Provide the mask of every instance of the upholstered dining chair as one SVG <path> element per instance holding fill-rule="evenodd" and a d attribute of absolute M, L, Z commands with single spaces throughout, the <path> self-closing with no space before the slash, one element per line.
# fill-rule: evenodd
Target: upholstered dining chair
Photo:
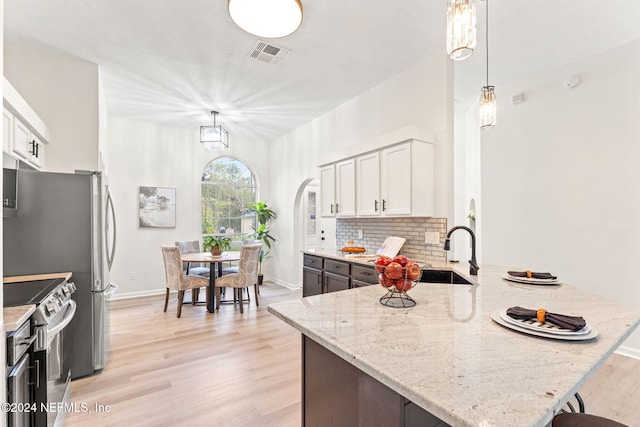
<path fill-rule="evenodd" d="M 162 245 L 162 252 L 165 266 L 166 288 L 166 292 L 164 308 L 165 313 L 167 310 L 170 290 L 178 290 L 178 298 L 177 317 L 180 318 L 181 314 L 185 290 L 192 289 L 198 289 L 206 286 L 207 298 L 209 298 L 209 279 L 203 276 L 189 275 L 185 275 L 179 250 L 177 246 L 168 246 Z M 195 304 L 195 298 L 192 303 Z"/>
<path fill-rule="evenodd" d="M 261 245 L 242 245 L 240 251 L 240 256 L 237 273 L 232 273 L 224 275 L 217 279 L 215 283 L 216 299 L 216 309 L 220 308 L 220 289 L 228 287 L 234 288 L 234 292 L 239 294 L 237 298 L 233 298 L 240 303 L 240 312 L 243 313 L 243 309 L 242 290 L 252 285 L 254 286 L 254 291 L 256 306 L 259 306 L 257 285 L 258 287 L 258 274 L 259 256 Z"/>
<path fill-rule="evenodd" d="M 200 240 L 181 240 L 174 243 L 178 247 L 181 254 L 186 254 L 197 253 L 201 252 Z M 183 262 L 183 268 L 185 271 L 189 270 L 189 275 L 199 275 L 209 277 L 210 270 L 208 267 L 204 267 L 199 263 L 189 263 Z"/>

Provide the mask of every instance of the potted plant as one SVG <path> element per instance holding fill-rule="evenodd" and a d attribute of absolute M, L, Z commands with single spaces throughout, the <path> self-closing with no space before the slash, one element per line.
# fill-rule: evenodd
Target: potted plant
<path fill-rule="evenodd" d="M 203 237 L 203 246 L 205 251 L 210 251 L 212 255 L 217 256 L 221 255 L 222 252 L 231 249 L 231 238 L 227 237 L 222 236 L 222 237 L 208 235 Z"/>
<path fill-rule="evenodd" d="M 270 234 L 270 230 L 267 225 L 271 220 L 276 219 L 277 215 L 273 210 L 269 209 L 266 203 L 262 202 L 250 203 L 249 206 L 248 213 L 256 214 L 257 226 L 253 228 L 254 232 L 253 235 L 254 239 L 262 241 L 266 249 L 262 248 L 260 252 L 259 263 L 258 282 L 261 286 L 263 279 L 263 275 L 261 270 L 262 262 L 271 250 L 271 243 L 278 241 Z"/>

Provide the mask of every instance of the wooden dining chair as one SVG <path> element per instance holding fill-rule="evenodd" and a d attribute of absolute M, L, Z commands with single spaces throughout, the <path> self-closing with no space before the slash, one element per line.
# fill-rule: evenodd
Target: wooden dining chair
<path fill-rule="evenodd" d="M 259 306 L 258 293 L 258 276 L 259 256 L 261 245 L 242 245 L 240 251 L 240 256 L 237 273 L 231 273 L 218 278 L 215 283 L 216 299 L 216 309 L 220 308 L 220 289 L 228 287 L 234 289 L 234 294 L 238 294 L 234 298 L 234 302 L 237 301 L 240 303 L 240 312 L 243 313 L 243 309 L 242 290 L 246 288 L 248 293 L 248 289 L 252 284 L 254 287 L 254 291 L 256 306 Z"/>
<path fill-rule="evenodd" d="M 178 300 L 177 317 L 180 319 L 185 290 L 192 289 L 198 289 L 202 287 L 206 287 L 207 297 L 209 301 L 209 279 L 203 276 L 189 275 L 184 275 L 183 265 L 178 247 L 174 246 L 168 246 L 162 245 L 162 252 L 164 261 L 166 282 L 166 292 L 164 308 L 164 312 L 167 312 L 170 290 L 178 290 Z M 195 299 L 193 302 L 195 306 Z"/>

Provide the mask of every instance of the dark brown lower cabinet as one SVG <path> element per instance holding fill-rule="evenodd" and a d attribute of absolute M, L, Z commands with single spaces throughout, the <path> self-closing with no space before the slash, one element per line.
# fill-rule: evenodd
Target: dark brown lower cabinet
<path fill-rule="evenodd" d="M 349 289 L 350 279 L 348 276 L 343 276 L 332 273 L 329 273 L 325 271 L 324 276 L 325 285 L 324 292 L 326 293 Z"/>
<path fill-rule="evenodd" d="M 447 425 L 443 422 L 378 381 L 309 338 L 303 335 L 302 340 L 303 361 L 302 410 L 303 425 L 307 427 L 376 426 L 400 426 L 443 427 Z"/>
<path fill-rule="evenodd" d="M 303 297 L 322 294 L 323 292 L 323 274 L 322 270 L 307 267 L 303 267 Z"/>

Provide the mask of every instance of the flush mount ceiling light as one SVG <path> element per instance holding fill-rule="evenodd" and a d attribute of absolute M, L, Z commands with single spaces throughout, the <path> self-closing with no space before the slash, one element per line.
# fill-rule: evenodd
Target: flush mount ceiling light
<path fill-rule="evenodd" d="M 229 147 L 229 142 L 228 140 L 229 136 L 228 131 L 221 126 L 216 124 L 216 118 L 219 113 L 216 111 L 210 111 L 214 118 L 214 126 L 200 126 L 200 141 L 204 147 L 210 150 L 221 150 Z"/>
<path fill-rule="evenodd" d="M 229 13 L 232 19 L 240 28 L 249 33 L 260 37 L 271 38 L 277 38 L 286 36 L 294 32 L 300 27 L 303 18 L 302 5 L 300 0 L 228 0 L 228 7 Z"/>
<path fill-rule="evenodd" d="M 486 0 L 486 80 L 486 86 L 482 87 L 479 102 L 480 128 L 492 128 L 496 123 L 496 104 L 495 87 L 489 85 L 488 81 L 489 67 L 489 54 L 488 31 L 489 26 L 488 15 L 488 4 L 489 0 Z"/>
<path fill-rule="evenodd" d="M 451 59 L 456 60 L 462 60 L 470 56 L 473 52 L 476 45 L 476 0 L 448 0 L 447 17 L 447 51 Z"/>

